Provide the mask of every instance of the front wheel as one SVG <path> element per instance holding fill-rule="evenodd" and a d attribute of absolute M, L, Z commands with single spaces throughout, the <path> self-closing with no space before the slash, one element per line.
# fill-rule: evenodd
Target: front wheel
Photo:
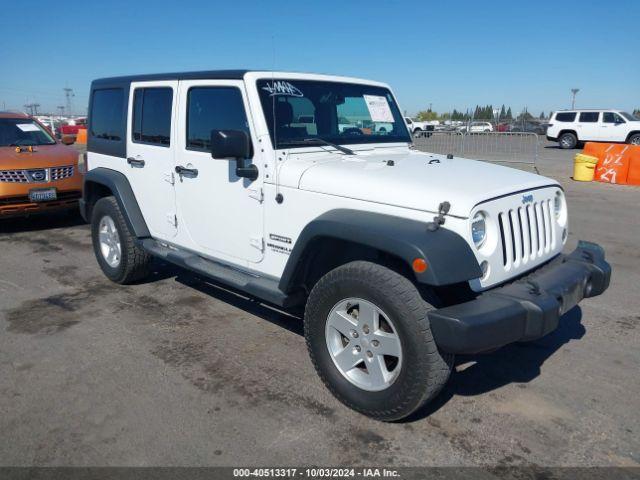
<path fill-rule="evenodd" d="M 307 303 L 304 322 L 307 345 L 313 363 L 319 376 L 335 397 L 350 408 L 373 418 L 385 421 L 400 420 L 419 409 L 438 394 L 448 379 L 453 365 L 453 356 L 439 352 L 432 335 L 427 314 L 430 307 L 421 297 L 413 283 L 403 276 L 381 265 L 362 261 L 356 261 L 339 267 L 322 277 L 312 290 Z"/>
<path fill-rule="evenodd" d="M 630 135 L 627 142 L 632 145 L 640 145 L 640 133 L 637 133 Z"/>

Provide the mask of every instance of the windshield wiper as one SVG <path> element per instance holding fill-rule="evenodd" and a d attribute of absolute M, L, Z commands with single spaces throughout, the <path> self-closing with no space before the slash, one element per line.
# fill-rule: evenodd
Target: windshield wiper
<path fill-rule="evenodd" d="M 318 137 L 312 137 L 299 140 L 293 140 L 284 142 L 287 144 L 296 145 L 318 143 L 326 145 L 334 148 L 348 155 L 355 155 L 354 151 L 345 147 L 328 141 L 322 138 Z"/>

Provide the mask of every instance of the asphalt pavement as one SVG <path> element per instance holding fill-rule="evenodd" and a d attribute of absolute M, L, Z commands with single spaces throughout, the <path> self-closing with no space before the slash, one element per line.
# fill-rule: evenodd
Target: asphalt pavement
<path fill-rule="evenodd" d="M 512 345 L 489 354 L 458 358 L 449 385 L 428 409 L 400 424 L 380 423 L 353 412 L 336 401 L 321 384 L 308 358 L 300 320 L 168 265 L 156 263 L 153 276 L 147 283 L 124 287 L 110 283 L 100 272 L 92 251 L 89 230 L 76 213 L 0 222 L 0 465 L 166 466 L 241 465 L 268 466 L 297 465 L 412 465 L 573 466 L 598 465 L 640 466 L 640 188 L 571 181 L 572 153 L 542 143 L 538 165 L 541 174 L 558 179 L 566 189 L 570 215 L 569 249 L 581 238 L 603 244 L 614 270 L 610 289 L 602 296 L 586 300 L 563 317 L 559 330 L 533 343 Z"/>

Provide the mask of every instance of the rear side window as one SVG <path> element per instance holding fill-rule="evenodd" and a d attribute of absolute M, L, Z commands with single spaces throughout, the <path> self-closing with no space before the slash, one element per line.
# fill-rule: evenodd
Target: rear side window
<path fill-rule="evenodd" d="M 132 137 L 134 142 L 170 147 L 170 141 L 173 95 L 173 90 L 170 88 L 140 88 L 135 90 L 134 97 L 133 120 Z"/>
<path fill-rule="evenodd" d="M 117 88 L 105 89 L 94 90 L 92 101 L 92 108 L 90 113 L 91 121 L 91 136 L 104 140 L 119 141 L 123 139 L 122 128 L 123 117 L 122 114 L 124 93 L 123 89 Z"/>
<path fill-rule="evenodd" d="M 187 102 L 187 131 L 186 148 L 191 150 L 210 151 L 210 138 L 212 130 L 240 130 L 250 133 L 241 93 L 239 89 L 234 87 L 194 87 L 189 90 Z"/>
<path fill-rule="evenodd" d="M 584 122 L 593 123 L 598 121 L 599 117 L 599 112 L 581 112 L 580 115 L 579 120 L 580 122 Z"/>
<path fill-rule="evenodd" d="M 555 120 L 561 122 L 572 122 L 574 121 L 576 117 L 576 113 L 574 112 L 561 112 L 556 114 Z"/>

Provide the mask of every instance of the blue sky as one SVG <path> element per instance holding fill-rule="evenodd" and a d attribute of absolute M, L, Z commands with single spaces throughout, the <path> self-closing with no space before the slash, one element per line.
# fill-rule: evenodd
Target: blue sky
<path fill-rule="evenodd" d="M 2 40 L 0 44 L 0 108 L 21 108 L 28 101 L 41 103 L 41 110 L 52 110 L 65 103 L 62 89 L 67 85 L 75 90 L 74 106 L 80 111 L 86 108 L 88 88 L 92 78 L 125 74 L 224 68 L 276 69 L 341 74 L 390 82 L 402 107 L 411 114 L 432 104 L 435 111 L 472 108 L 477 104 L 511 105 L 515 113 L 525 107 L 532 113 L 570 107 L 570 88 L 579 87 L 577 107 L 640 108 L 640 26 L 640 0 L 595 1 L 528 1 L 458 0 L 449 2 L 352 0 L 297 1 L 180 1 L 148 0 L 85 2 L 52 2 L 6 0 L 2 2 Z"/>

